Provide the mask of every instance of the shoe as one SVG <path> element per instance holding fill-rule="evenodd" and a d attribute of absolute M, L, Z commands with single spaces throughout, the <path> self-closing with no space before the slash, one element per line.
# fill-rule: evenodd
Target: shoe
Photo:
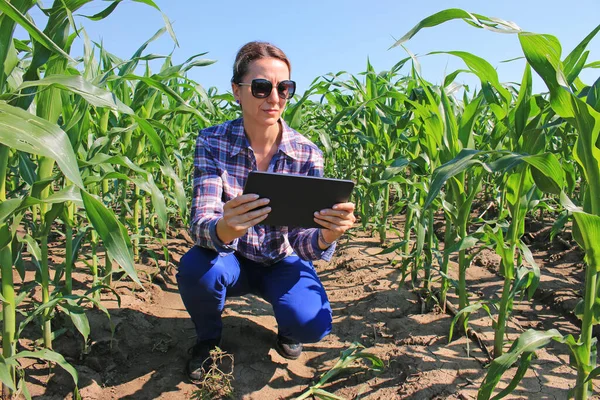
<path fill-rule="evenodd" d="M 294 360 L 299 358 L 302 353 L 303 347 L 302 343 L 296 341 L 292 339 L 287 338 L 278 334 L 277 339 L 276 346 L 276 350 L 283 358 Z"/>
<path fill-rule="evenodd" d="M 197 342 L 196 344 L 187 351 L 191 354 L 191 358 L 187 364 L 187 373 L 189 378 L 193 381 L 200 381 L 203 375 L 212 365 L 213 361 L 210 357 L 210 351 L 220 345 L 220 338 L 215 339 L 211 339 Z"/>

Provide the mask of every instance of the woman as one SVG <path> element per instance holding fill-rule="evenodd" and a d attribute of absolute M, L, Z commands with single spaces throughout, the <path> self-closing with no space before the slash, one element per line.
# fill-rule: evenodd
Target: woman
<path fill-rule="evenodd" d="M 203 130 L 198 137 L 195 157 L 194 188 L 191 212 L 191 229 L 196 245 L 182 257 L 177 277 L 181 297 L 196 327 L 197 341 L 187 366 L 190 379 L 197 380 L 202 377 L 202 364 L 209 356 L 209 351 L 220 343 L 222 328 L 221 315 L 227 297 L 253 293 L 259 295 L 272 305 L 278 326 L 278 333 L 275 347 L 280 355 L 289 359 L 299 358 L 303 343 L 316 343 L 330 332 L 332 319 L 328 299 L 311 261 L 319 259 L 329 260 L 335 248 L 335 242 L 355 222 L 353 202 L 336 204 L 333 208 L 315 212 L 315 220 L 323 229 L 307 229 L 264 226 L 260 224 L 269 214 L 268 200 L 252 194 L 241 195 L 248 173 L 253 170 L 320 176 L 324 173 L 322 152 L 311 142 L 289 127 L 281 118 L 283 110 L 295 91 L 295 82 L 290 80 L 291 65 L 285 54 L 271 43 L 249 42 L 239 50 L 233 67 L 232 92 L 242 111 L 242 118 Z"/>

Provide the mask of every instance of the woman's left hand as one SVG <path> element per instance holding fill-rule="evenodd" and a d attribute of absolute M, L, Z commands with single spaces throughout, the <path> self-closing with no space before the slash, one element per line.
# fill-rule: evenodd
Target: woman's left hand
<path fill-rule="evenodd" d="M 326 209 L 315 212 L 314 217 L 315 222 L 324 227 L 322 230 L 323 239 L 329 243 L 333 242 L 343 235 L 345 231 L 349 229 L 354 225 L 356 218 L 353 213 L 355 208 L 354 203 L 348 202 L 335 204 L 332 209 Z"/>

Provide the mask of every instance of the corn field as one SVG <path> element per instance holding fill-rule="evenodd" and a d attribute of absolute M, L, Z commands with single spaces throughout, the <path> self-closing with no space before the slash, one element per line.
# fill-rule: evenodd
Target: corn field
<path fill-rule="evenodd" d="M 422 30 L 459 19 L 473 27 L 513 35 L 519 41 L 526 63 L 520 84 L 503 85 L 493 65 L 474 54 L 460 51 L 438 52 L 461 59 L 467 68 L 448 73 L 442 85 L 431 84 L 419 73 L 418 60 L 410 55 L 380 74 L 368 62 L 364 74 L 330 74 L 315 79 L 306 92 L 292 101 L 283 116 L 290 126 L 316 142 L 326 155 L 325 176 L 355 180 L 354 198 L 359 222 L 357 229 L 376 233 L 385 253 L 395 255 L 400 282 L 431 297 L 444 309 L 455 292 L 458 303 L 449 338 L 469 329 L 469 315 L 484 310 L 494 326 L 493 357 L 478 393 L 478 399 L 501 398 L 516 388 L 538 350 L 554 341 L 566 345 L 571 353 L 571 365 L 577 376 L 571 396 L 579 400 L 593 397 L 593 381 L 600 373 L 596 363 L 597 345 L 592 329 L 599 321 L 600 223 L 600 79 L 588 84 L 578 77 L 583 69 L 600 68 L 600 61 L 588 60 L 588 47 L 600 29 L 600 25 L 567 54 L 556 37 L 525 31 L 514 23 L 450 8 L 424 19 L 393 45 L 410 47 L 410 39 Z M 171 57 L 146 53 L 147 46 L 162 35 L 175 35 L 168 21 L 126 61 L 89 39 L 83 29 L 74 25 L 73 14 L 92 0 L 57 0 L 44 12 L 49 19 L 43 28 L 27 17 L 36 2 L 29 0 L 0 0 L 0 217 L 0 248 L 2 319 L 2 351 L 0 373 L 4 395 L 19 394 L 29 398 L 22 360 L 33 358 L 60 366 L 72 376 L 77 396 L 78 373 L 52 345 L 59 333 L 53 319 L 69 320 L 86 347 L 92 334 L 86 314 L 94 308 L 111 317 L 101 295 L 112 290 L 115 275 L 140 283 L 135 264 L 150 245 L 162 246 L 165 260 L 170 256 L 165 244 L 172 229 L 187 225 L 195 140 L 199 130 L 240 116 L 231 95 L 203 88 L 187 77 L 187 71 L 214 63 L 204 53 L 191 56 L 184 64 L 174 65 Z M 553 235 L 568 230 L 585 254 L 584 293 L 574 312 L 581 322 L 578 336 L 556 330 L 525 330 L 514 342 L 507 341 L 507 326 L 515 300 L 534 296 L 542 272 L 524 240 L 526 219 L 540 213 L 554 220 Z M 495 250 L 501 261 L 497 270 L 504 284 L 496 299 L 472 301 L 465 276 L 475 257 L 483 248 Z M 85 260 L 91 283 L 85 290 L 74 290 L 72 276 L 77 261 Z M 64 241 L 65 261 L 58 265 L 49 262 L 49 244 Z M 19 344 L 26 326 L 37 327 L 36 348 L 24 350 Z M 457 83 L 458 74 L 473 74 L 481 84 L 473 91 Z M 121 1 L 114 1 L 89 20 L 108 18 Z M 514 364 L 519 367 L 501 392 L 497 385 Z M 544 80 L 544 93 L 533 93 L 533 74 Z M 83 56 L 74 58 L 73 43 L 78 37 L 83 43 Z M 26 260 L 35 266 L 35 280 L 25 280 Z M 443 239 L 435 235 L 435 219 L 443 219 Z M 494 207 L 495 213 L 476 213 L 479 203 Z M 14 36 L 17 25 L 27 31 L 27 40 Z M 137 0 L 161 12 L 151 0 Z M 159 71 L 151 71 L 151 64 L 162 63 Z"/>

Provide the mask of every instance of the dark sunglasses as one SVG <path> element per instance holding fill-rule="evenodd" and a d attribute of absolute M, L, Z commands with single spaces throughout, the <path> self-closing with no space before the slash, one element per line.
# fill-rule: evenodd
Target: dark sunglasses
<path fill-rule="evenodd" d="M 249 83 L 238 83 L 239 86 L 250 86 L 252 95 L 256 98 L 262 99 L 267 98 L 271 94 L 273 87 L 272 82 L 266 79 L 254 79 Z M 279 82 L 277 86 L 277 90 L 278 96 L 282 99 L 288 99 L 292 98 L 295 92 L 296 88 L 296 83 L 291 80 L 284 80 Z"/>

